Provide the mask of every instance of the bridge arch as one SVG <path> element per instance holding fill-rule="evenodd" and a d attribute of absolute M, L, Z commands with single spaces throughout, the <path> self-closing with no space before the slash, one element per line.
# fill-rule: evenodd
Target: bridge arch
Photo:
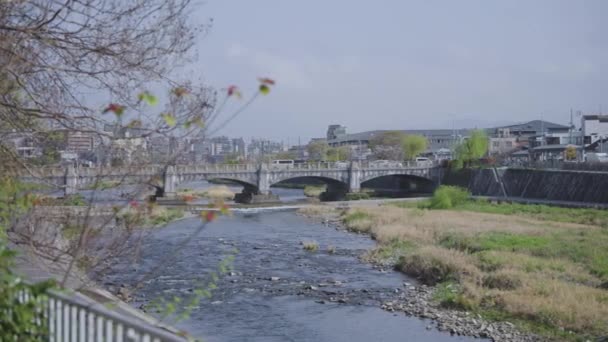
<path fill-rule="evenodd" d="M 336 187 L 342 187 L 346 188 L 347 184 L 340 179 L 324 176 L 293 175 L 293 176 L 280 177 L 276 179 L 273 179 L 269 182 L 271 187 L 280 183 L 289 181 L 310 179 L 322 182 L 329 186 Z"/>
<path fill-rule="evenodd" d="M 180 184 L 187 182 L 204 181 L 219 180 L 228 182 L 243 186 L 244 190 L 248 192 L 254 193 L 258 193 L 258 188 L 256 183 L 254 179 L 250 179 L 250 177 L 241 177 L 230 175 L 204 174 L 187 174 L 179 176 L 175 185 L 176 189 Z"/>

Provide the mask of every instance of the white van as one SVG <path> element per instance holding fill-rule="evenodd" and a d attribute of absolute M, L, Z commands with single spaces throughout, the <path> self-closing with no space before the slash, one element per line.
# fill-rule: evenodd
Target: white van
<path fill-rule="evenodd" d="M 293 167 L 295 163 L 294 160 L 272 160 L 271 164 L 272 162 L 273 167 L 278 168 L 288 168 Z"/>
<path fill-rule="evenodd" d="M 417 165 L 422 166 L 424 166 L 432 164 L 432 162 L 429 158 L 423 157 L 416 157 L 415 160 Z"/>

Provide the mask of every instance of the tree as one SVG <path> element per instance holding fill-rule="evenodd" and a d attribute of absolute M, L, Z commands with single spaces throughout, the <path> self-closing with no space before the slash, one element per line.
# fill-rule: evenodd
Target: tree
<path fill-rule="evenodd" d="M 282 152 L 276 153 L 272 158 L 276 160 L 288 160 L 297 159 L 297 155 L 296 152 L 292 151 L 284 151 Z"/>
<path fill-rule="evenodd" d="M 350 148 L 346 146 L 340 146 L 338 147 L 330 147 L 327 151 L 325 160 L 331 162 L 350 160 L 352 152 Z"/>
<path fill-rule="evenodd" d="M 488 148 L 488 138 L 486 134 L 483 130 L 473 130 L 468 138 L 466 138 L 455 149 L 457 164 L 457 166 L 469 167 L 481 158 L 487 154 Z"/>
<path fill-rule="evenodd" d="M 370 147 L 376 159 L 397 160 L 403 160 L 404 158 L 403 144 L 406 134 L 400 131 L 386 131 L 374 136 L 370 141 Z"/>
<path fill-rule="evenodd" d="M 26 196 L 22 188 L 9 193 L 7 184 L 17 184 L 20 175 L 37 176 L 32 170 L 31 160 L 22 159 L 9 147 L 5 132 L 16 131 L 46 138 L 55 143 L 54 134 L 59 131 L 90 136 L 105 152 L 99 164 L 106 165 L 115 155 L 110 153 L 117 140 L 164 138 L 169 142 L 195 135 L 204 138 L 214 134 L 235 118 L 257 97 L 268 93 L 275 81 L 260 77 L 257 91 L 230 114 L 223 111 L 225 102 L 241 97 L 241 90 L 232 84 L 220 93 L 205 84 L 174 78 L 174 70 L 190 60 L 191 48 L 199 33 L 209 26 L 191 26 L 188 16 L 191 11 L 191 0 L 151 0 L 129 1 L 103 0 L 60 1 L 52 0 L 21 0 L 17 1 L 0 1 L 0 176 L 7 178 L 0 180 L 0 278 L 0 293 L 9 295 L 13 281 L 4 275 L 13 253 L 4 253 L 8 244 L 31 248 L 32 255 L 49 260 L 62 260 L 63 276 L 59 283 L 65 285 L 69 277 L 75 276 L 74 269 L 81 268 L 83 274 L 103 274 L 117 257 L 132 256 L 143 234 L 138 228 L 148 219 L 157 204 L 143 199 L 152 187 L 162 185 L 163 174 L 159 173 L 130 187 L 135 190 L 124 191 L 124 203 L 112 207 L 113 216 L 103 220 L 94 219 L 87 209 L 82 216 L 52 219 L 36 214 L 37 207 L 51 205 L 74 205 L 67 200 L 31 196 L 31 210 L 14 210 Z M 14 297 L 5 297 L 0 302 L 0 321 L 9 323 L 0 327 L 0 340 L 14 340 L 21 332 L 8 316 L 16 311 L 3 307 L 4 299 L 14 302 Z M 126 185 L 130 171 L 140 168 L 140 161 L 122 161 L 121 173 L 113 173 L 118 185 Z M 183 144 L 171 150 L 162 164 L 167 167 L 178 162 L 191 146 Z M 175 255 L 169 255 L 141 279 L 140 284 L 175 260 Z M 201 225 L 191 233 L 196 234 L 216 216 L 215 212 L 201 212 Z M 58 159 L 54 148 L 43 152 L 48 155 L 38 163 L 52 163 Z M 58 245 L 46 229 L 61 233 L 72 232 L 66 235 L 58 234 L 66 243 Z M 99 178 L 93 183 L 101 184 L 109 168 L 99 170 Z M 94 198 L 98 195 L 94 189 L 90 197 Z M 90 99 L 90 94 L 96 94 L 96 100 Z M 154 94 L 151 89 L 160 89 Z"/>
<path fill-rule="evenodd" d="M 575 146 L 571 145 L 568 145 L 565 150 L 564 152 L 565 160 L 572 161 L 577 159 L 577 152 Z"/>
<path fill-rule="evenodd" d="M 326 159 L 329 147 L 326 141 L 322 140 L 315 140 L 317 141 L 313 141 L 308 144 L 307 149 L 309 155 L 309 159 L 317 161 L 324 160 Z"/>
<path fill-rule="evenodd" d="M 416 135 L 407 135 L 403 141 L 403 149 L 406 160 L 411 160 L 418 156 L 422 152 L 426 150 L 428 142 L 424 136 Z"/>

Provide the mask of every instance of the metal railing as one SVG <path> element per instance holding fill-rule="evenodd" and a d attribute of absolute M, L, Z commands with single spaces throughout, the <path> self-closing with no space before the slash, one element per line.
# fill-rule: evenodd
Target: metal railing
<path fill-rule="evenodd" d="M 78 294 L 68 294 L 50 290 L 44 295 L 34 298 L 27 292 L 20 292 L 19 299 L 22 303 L 33 301 L 39 309 L 39 313 L 34 322 L 45 329 L 50 342 L 79 342 L 84 341 L 95 342 L 183 342 L 187 339 L 147 323 L 136 318 L 119 314 L 99 303 L 80 298 Z"/>

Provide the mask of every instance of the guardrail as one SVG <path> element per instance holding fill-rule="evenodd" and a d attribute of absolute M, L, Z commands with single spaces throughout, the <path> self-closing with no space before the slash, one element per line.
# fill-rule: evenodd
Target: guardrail
<path fill-rule="evenodd" d="M 101 304 L 93 301 L 89 302 L 77 295 L 72 295 L 50 290 L 44 295 L 34 298 L 27 292 L 21 292 L 18 299 L 23 303 L 33 301 L 39 309 L 40 314 L 35 320 L 36 324 L 45 328 L 48 334 L 48 342 L 75 342 L 79 341 L 102 342 L 183 342 L 188 340 L 160 328 L 153 326 L 133 317 L 124 316 L 113 311 Z M 21 340 L 16 336 L 16 341 Z"/>

